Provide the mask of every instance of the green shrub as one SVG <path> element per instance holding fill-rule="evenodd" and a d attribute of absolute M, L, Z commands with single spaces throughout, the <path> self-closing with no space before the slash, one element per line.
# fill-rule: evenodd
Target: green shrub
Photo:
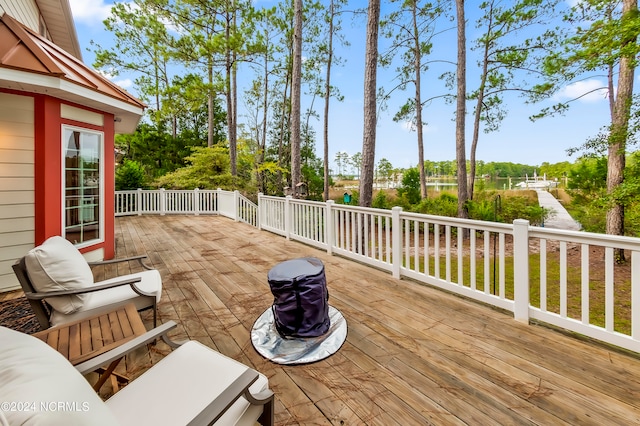
<path fill-rule="evenodd" d="M 402 182 L 401 186 L 397 190 L 398 194 L 401 198 L 405 198 L 409 204 L 415 204 L 419 203 L 421 198 L 420 185 L 420 178 L 418 169 L 414 167 L 414 168 L 407 169 L 403 175 Z"/>
<path fill-rule="evenodd" d="M 457 197 L 454 196 L 448 193 L 442 193 L 439 197 L 423 199 L 420 203 L 414 206 L 409 210 L 411 211 L 426 214 L 453 217 L 457 217 Z"/>
<path fill-rule="evenodd" d="M 191 156 L 187 157 L 188 165 L 165 175 L 159 178 L 154 182 L 154 186 L 170 189 L 215 189 L 220 188 L 226 190 L 239 190 L 244 193 L 255 193 L 255 188 L 251 187 L 251 183 L 239 176 L 232 176 L 230 172 L 230 163 L 228 151 L 225 147 L 216 146 L 211 148 L 201 147 L 194 148 Z"/>
<path fill-rule="evenodd" d="M 372 206 L 373 208 L 384 209 L 388 209 L 390 208 L 389 201 L 387 195 L 384 191 L 378 191 L 373 200 L 372 201 Z"/>
<path fill-rule="evenodd" d="M 115 171 L 115 188 L 117 191 L 124 190 L 134 190 L 140 188 L 145 188 L 145 175 L 143 166 L 139 162 L 126 159 L 124 163 L 118 166 Z"/>

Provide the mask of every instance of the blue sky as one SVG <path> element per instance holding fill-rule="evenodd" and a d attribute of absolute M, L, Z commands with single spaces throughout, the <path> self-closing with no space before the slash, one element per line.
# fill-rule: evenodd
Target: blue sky
<path fill-rule="evenodd" d="M 501 161 L 537 165 L 546 162 L 574 161 L 575 157 L 568 157 L 566 149 L 581 145 L 588 137 L 596 135 L 609 121 L 608 102 L 602 95 L 594 94 L 573 103 L 570 111 L 563 116 L 542 119 L 532 123 L 528 117 L 550 103 L 527 106 L 522 99 L 515 97 L 505 102 L 509 113 L 498 131 L 489 134 L 481 133 L 476 159 L 486 161 Z M 363 116 L 363 74 L 365 34 L 365 18 L 358 18 L 351 22 L 346 19 L 342 26 L 351 45 L 337 53 L 345 60 L 343 65 L 332 70 L 332 82 L 344 96 L 344 102 L 332 101 L 330 109 L 330 159 L 334 159 L 336 152 L 344 151 L 351 155 L 362 150 Z M 384 157 L 396 167 L 403 168 L 417 165 L 417 135 L 406 124 L 393 122 L 393 115 L 408 97 L 409 93 L 399 93 L 390 100 L 388 110 L 381 113 L 377 129 L 376 162 Z M 427 123 L 425 131 L 425 159 L 435 161 L 454 160 L 455 153 L 454 105 L 436 101 L 424 111 L 424 119 Z M 84 61 L 91 66 L 94 58 L 92 53 L 86 50 L 92 40 L 103 46 L 112 46 L 112 35 L 104 30 L 102 20 L 109 15 L 111 0 L 70 0 Z M 557 94 L 557 99 L 565 99 L 584 92 L 584 87 L 596 87 L 604 85 L 605 79 L 594 77 L 567 87 Z M 455 55 L 455 40 L 451 37 L 443 37 L 435 48 L 443 54 Z M 395 85 L 393 68 L 378 72 L 378 86 L 391 87 Z M 468 89 L 472 88 L 475 75 L 479 73 L 474 57 L 471 53 L 467 59 Z M 441 82 L 434 71 L 423 74 L 423 84 L 441 92 Z M 134 76 L 120 75 L 113 79 L 116 83 L 136 95 L 132 82 Z M 322 158 L 322 121 L 316 121 L 315 126 L 317 133 L 316 152 Z M 468 13 L 467 39 L 469 44 L 475 37 L 474 14 Z M 469 102 L 467 122 L 467 147 L 471 142 L 472 106 Z M 353 6 L 365 7 L 366 1 L 352 1 Z M 274 4 L 276 0 L 260 0 L 266 4 Z M 316 100 L 316 107 L 321 115 L 322 107 Z M 380 49 L 384 49 L 386 41 L 380 40 Z M 239 107 L 241 115 L 242 102 Z"/>

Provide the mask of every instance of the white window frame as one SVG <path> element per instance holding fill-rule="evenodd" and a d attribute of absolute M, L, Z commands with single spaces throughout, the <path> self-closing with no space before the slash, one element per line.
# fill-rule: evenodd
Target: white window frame
<path fill-rule="evenodd" d="M 100 157 L 99 174 L 99 198 L 98 221 L 98 238 L 80 242 L 74 245 L 78 248 L 86 247 L 105 242 L 105 218 L 104 214 L 105 200 L 105 182 L 104 178 L 105 160 L 105 141 L 104 132 L 81 127 L 63 124 L 61 131 L 61 179 L 62 215 L 61 222 L 62 236 L 66 239 L 66 210 L 66 154 L 68 139 L 64 136 L 67 131 L 93 134 L 99 136 L 99 153 Z"/>

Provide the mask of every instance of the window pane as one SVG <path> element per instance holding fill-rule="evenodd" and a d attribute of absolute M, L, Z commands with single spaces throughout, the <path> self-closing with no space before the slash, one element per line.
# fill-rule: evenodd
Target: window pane
<path fill-rule="evenodd" d="M 101 201 L 100 197 L 101 189 L 100 171 L 101 167 L 102 138 L 101 134 L 89 131 L 64 129 L 65 149 L 65 201 L 64 205 L 65 235 L 68 240 L 75 244 L 86 242 L 91 240 L 100 239 Z"/>

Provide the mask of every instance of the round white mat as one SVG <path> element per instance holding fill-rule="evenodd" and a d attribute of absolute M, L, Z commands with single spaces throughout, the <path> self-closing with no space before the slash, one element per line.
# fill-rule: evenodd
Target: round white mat
<path fill-rule="evenodd" d="M 347 333 L 347 324 L 342 314 L 336 308 L 329 306 L 330 327 L 327 333 L 321 336 L 309 338 L 282 338 L 275 327 L 272 307 L 268 308 L 255 322 L 251 332 L 252 343 L 259 354 L 275 363 L 282 364 L 302 364 L 320 361 L 335 353 L 342 345 L 346 339 Z"/>

